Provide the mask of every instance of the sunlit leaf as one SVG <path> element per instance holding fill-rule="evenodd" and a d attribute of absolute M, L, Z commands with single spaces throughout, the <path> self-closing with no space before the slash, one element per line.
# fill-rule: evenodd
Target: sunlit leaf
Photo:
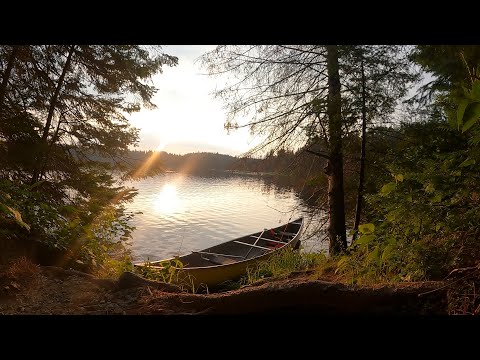
<path fill-rule="evenodd" d="M 480 102 L 476 102 L 468 105 L 465 111 L 463 119 L 463 123 L 462 132 L 464 132 L 471 128 L 478 120 L 480 116 Z"/>
<path fill-rule="evenodd" d="M 360 233 L 365 234 L 370 234 L 374 232 L 375 228 L 374 224 L 370 223 L 366 223 L 368 224 L 363 224 L 359 225 L 359 229 Z"/>
<path fill-rule="evenodd" d="M 13 215 L 17 224 L 23 227 L 29 231 L 30 231 L 30 225 L 26 224 L 23 220 L 20 213 L 16 210 L 8 206 L 7 207 L 8 209 Z"/>
<path fill-rule="evenodd" d="M 377 245 L 373 251 L 367 256 L 367 261 L 373 261 L 378 262 L 376 261 L 380 260 L 380 255 L 379 246 Z"/>
<path fill-rule="evenodd" d="M 381 195 L 387 195 L 394 190 L 395 190 L 396 186 L 396 183 L 392 182 L 391 182 L 382 186 L 381 191 L 380 190 Z"/>
<path fill-rule="evenodd" d="M 469 158 L 467 159 L 460 164 L 459 167 L 466 167 L 472 165 L 476 163 L 475 160 L 476 159 L 471 159 Z"/>
<path fill-rule="evenodd" d="M 425 192 L 429 193 L 433 193 L 435 190 L 434 185 L 431 183 L 429 183 L 425 188 Z"/>
<path fill-rule="evenodd" d="M 395 174 L 395 179 L 396 181 L 403 182 L 404 178 L 403 174 L 397 174 L 396 176 Z"/>
<path fill-rule="evenodd" d="M 480 101 L 480 80 L 475 80 L 472 86 L 472 90 L 470 92 L 471 98 L 475 100 Z"/>
<path fill-rule="evenodd" d="M 366 245 L 370 243 L 375 239 L 375 235 L 371 234 L 369 235 L 363 235 L 359 237 L 356 241 L 356 244 L 361 245 Z"/>

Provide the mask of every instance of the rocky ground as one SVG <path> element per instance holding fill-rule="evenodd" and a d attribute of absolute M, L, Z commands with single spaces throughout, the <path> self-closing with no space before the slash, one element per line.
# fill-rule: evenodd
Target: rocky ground
<path fill-rule="evenodd" d="M 445 284 L 438 282 L 408 283 L 399 285 L 364 287 L 331 282 L 316 278 L 310 273 L 299 273 L 280 279 L 260 282 L 254 285 L 231 291 L 211 294 L 190 294 L 182 292 L 174 286 L 144 279 L 130 273 L 124 273 L 119 280 L 99 279 L 81 272 L 53 267 L 42 267 L 30 264 L 18 264 L 0 272 L 0 314 L 76 314 L 85 315 L 174 314 L 269 314 L 273 313 L 318 314 L 447 314 Z"/>

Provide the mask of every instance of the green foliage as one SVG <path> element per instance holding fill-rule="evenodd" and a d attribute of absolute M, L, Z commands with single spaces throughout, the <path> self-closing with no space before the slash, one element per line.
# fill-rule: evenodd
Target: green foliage
<path fill-rule="evenodd" d="M 480 150 L 468 142 L 468 135 L 448 127 L 442 122 L 431 121 L 422 123 L 403 124 L 397 133 L 403 135 L 390 145 L 383 158 L 377 158 L 376 165 L 382 164 L 390 175 L 370 177 L 368 187 L 373 190 L 366 197 L 367 218 L 375 224 L 374 229 L 366 224 L 359 227 L 361 235 L 350 249 L 348 254 L 337 261 L 337 272 L 354 282 L 409 281 L 429 279 L 441 279 L 457 266 L 474 265 L 480 250 L 474 235 L 480 230 L 480 199 L 478 185 L 480 181 Z M 392 175 L 396 181 L 390 181 Z"/>
<path fill-rule="evenodd" d="M 457 128 L 463 132 L 467 131 L 473 126 L 478 124 L 480 117 L 480 80 L 475 80 L 472 85 L 471 90 L 464 89 L 464 96 L 457 100 L 458 106 L 456 116 L 457 124 Z M 453 117 L 453 112 L 450 116 Z M 453 119 L 451 123 L 453 123 Z"/>
<path fill-rule="evenodd" d="M 16 185 L 10 181 L 0 179 L 0 214 L 4 214 L 0 218 L 3 236 L 10 238 L 25 238 L 32 236 L 39 238 L 46 243 L 53 245 L 55 243 L 59 246 L 60 244 L 55 242 L 55 230 L 62 226 L 63 220 L 59 215 L 56 207 L 48 204 L 44 195 L 40 193 L 30 191 L 31 186 L 23 185 Z M 9 219 L 14 220 L 18 226 L 14 227 L 9 226 Z M 22 228 L 27 231 L 20 231 Z"/>
<path fill-rule="evenodd" d="M 480 102 L 477 102 L 469 104 L 465 110 L 464 115 L 462 119 L 460 119 L 460 125 L 462 129 L 462 133 L 468 130 L 474 125 L 478 122 L 480 115 Z"/>
<path fill-rule="evenodd" d="M 267 260 L 260 262 L 253 267 L 247 269 L 247 273 L 240 281 L 240 285 L 248 285 L 265 278 L 272 277 L 277 277 L 289 274 L 296 271 L 301 271 L 314 268 L 316 265 L 325 260 L 325 255 L 322 253 L 304 253 L 287 248 L 278 251 Z"/>
<path fill-rule="evenodd" d="M 365 245 L 370 243 L 375 239 L 375 235 L 371 234 L 369 235 L 362 235 L 356 240 L 356 244 L 359 245 Z"/>
<path fill-rule="evenodd" d="M 132 272 L 134 268 L 132 260 L 130 253 L 126 249 L 122 249 L 123 254 L 120 254 L 117 252 L 113 254 L 106 253 L 102 253 L 101 256 L 104 257 L 103 263 L 95 269 L 94 273 L 97 277 L 104 278 L 111 278 L 116 279 L 125 272 Z M 108 251 L 108 248 L 103 250 Z"/>
<path fill-rule="evenodd" d="M 417 46 L 411 57 L 427 71 L 434 75 L 434 79 L 423 87 L 420 97 L 425 103 L 425 99 L 433 99 L 437 108 L 443 110 L 451 127 L 463 132 L 471 132 L 471 144 L 480 144 L 480 128 L 479 124 L 480 112 L 480 47 L 473 45 L 423 45 Z"/>
<path fill-rule="evenodd" d="M 132 269 L 132 263 L 129 251 L 126 248 L 126 243 L 129 239 L 134 228 L 128 224 L 133 214 L 126 214 L 111 205 L 106 205 L 100 213 L 90 222 L 80 227 L 79 218 L 70 223 L 66 232 L 67 239 L 72 238 L 72 231 L 77 237 L 76 243 L 80 245 L 75 254 L 76 263 L 84 266 L 80 267 L 93 270 L 98 273 L 113 277 L 118 276 L 124 271 Z"/>
<path fill-rule="evenodd" d="M 183 263 L 177 258 L 170 259 L 162 261 L 153 265 L 150 261 L 146 261 L 144 265 L 140 267 L 135 267 L 134 271 L 145 278 L 179 286 L 182 290 L 194 293 L 204 291 L 208 292 L 208 287 L 201 284 L 197 289 L 194 282 L 190 275 L 186 274 L 183 270 Z"/>
<path fill-rule="evenodd" d="M 148 260 L 144 266 L 136 268 L 139 273 L 146 278 L 161 281 L 170 284 L 175 283 L 179 283 L 181 279 L 180 277 L 181 271 L 183 268 L 183 263 L 179 259 L 175 258 L 170 260 L 165 260 L 152 266 Z"/>
<path fill-rule="evenodd" d="M 39 192 L 31 191 L 31 186 L 25 185 L 18 186 L 7 180 L 0 180 L 0 234 L 6 238 L 21 239 L 33 239 L 51 249 L 61 253 L 63 258 L 63 265 L 90 271 L 103 273 L 112 276 L 117 272 L 115 268 L 125 266 L 131 261 L 125 245 L 134 229 L 128 224 L 133 214 L 124 212 L 122 201 L 128 201 L 130 192 L 126 190 L 123 194 L 115 193 L 117 204 L 106 204 L 102 207 L 95 199 L 66 205 L 49 203 L 49 197 Z"/>
<path fill-rule="evenodd" d="M 133 214 L 127 214 L 123 205 L 135 195 L 134 189 L 123 188 L 118 181 L 122 174 L 114 171 L 128 172 L 123 157 L 129 148 L 138 141 L 138 130 L 130 126 L 126 115 L 144 107 L 151 108 L 155 107 L 151 100 L 157 89 L 149 82 L 153 76 L 162 71 L 162 66 L 177 65 L 177 58 L 161 53 L 159 46 L 117 45 L 34 45 L 10 46 L 0 45 L 0 52 L 0 200 L 0 236 L 9 239 L 21 239 L 28 243 L 39 243 L 50 251 L 55 260 L 48 259 L 56 264 L 114 276 L 120 269 L 132 267 L 125 245 L 133 228 L 127 224 Z M 140 166 L 142 177 L 161 170 L 157 161 L 150 159 Z"/>
<path fill-rule="evenodd" d="M 420 99 L 424 102 L 435 98 L 438 105 L 449 109 L 464 92 L 463 88 L 465 84 L 471 84 L 479 74 L 480 54 L 480 48 L 475 45 L 418 45 L 411 55 L 411 59 L 421 66 L 424 70 L 434 74 L 433 80 L 424 85 L 420 94 Z M 448 97 L 438 96 L 447 94 Z M 478 93 L 476 89 L 473 94 Z"/>

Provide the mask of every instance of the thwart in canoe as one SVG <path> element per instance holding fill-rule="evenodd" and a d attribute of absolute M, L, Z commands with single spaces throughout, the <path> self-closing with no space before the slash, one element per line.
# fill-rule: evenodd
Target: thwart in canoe
<path fill-rule="evenodd" d="M 247 273 L 247 268 L 253 266 L 258 262 L 265 260 L 281 249 L 288 248 L 297 249 L 300 244 L 300 236 L 303 229 L 303 217 L 277 227 L 261 231 L 235 239 L 201 250 L 173 258 L 158 261 L 138 263 L 135 267 L 149 267 L 153 269 L 164 269 L 165 264 L 175 261 L 180 261 L 182 265 L 181 274 L 176 280 L 192 284 L 197 287 L 203 284 L 212 287 L 228 280 L 235 280 Z"/>

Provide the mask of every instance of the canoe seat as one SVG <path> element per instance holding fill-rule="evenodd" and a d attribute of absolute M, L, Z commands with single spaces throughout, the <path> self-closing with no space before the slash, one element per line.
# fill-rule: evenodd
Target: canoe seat
<path fill-rule="evenodd" d="M 218 265 L 225 265 L 232 264 L 238 262 L 233 259 L 224 256 L 218 255 L 208 255 L 208 257 L 206 256 L 202 256 L 202 258 Z"/>
<path fill-rule="evenodd" d="M 281 231 L 279 233 L 286 236 L 296 236 L 297 234 L 298 233 L 294 233 Z"/>

